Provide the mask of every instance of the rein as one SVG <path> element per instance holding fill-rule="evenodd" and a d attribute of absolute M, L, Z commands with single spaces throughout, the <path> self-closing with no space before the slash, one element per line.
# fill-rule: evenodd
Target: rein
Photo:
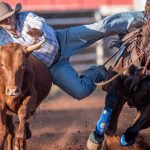
<path fill-rule="evenodd" d="M 118 77 L 127 69 L 133 65 L 143 54 L 147 52 L 148 49 L 144 51 L 136 58 L 138 59 L 136 59 L 122 70 L 123 71 L 118 72 L 115 76 L 106 81 L 99 83 L 95 83 L 96 85 L 101 86 L 108 84 L 114 80 Z"/>
<path fill-rule="evenodd" d="M 104 66 L 115 56 L 117 55 L 120 50 L 120 48 L 118 51 L 114 53 L 111 57 L 104 62 L 103 65 Z"/>

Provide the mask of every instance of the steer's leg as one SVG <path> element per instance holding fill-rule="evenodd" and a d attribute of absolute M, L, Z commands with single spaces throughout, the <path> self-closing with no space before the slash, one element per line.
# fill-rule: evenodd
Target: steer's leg
<path fill-rule="evenodd" d="M 6 122 L 8 130 L 7 142 L 7 146 L 8 148 L 6 149 L 10 150 L 13 150 L 13 142 L 14 134 L 14 130 L 13 117 L 12 115 L 6 115 Z"/>
<path fill-rule="evenodd" d="M 150 106 L 147 106 L 145 107 L 139 111 L 139 112 L 132 126 L 128 128 L 125 132 L 121 137 L 121 145 L 124 146 L 129 146 L 133 144 L 134 144 L 136 136 L 137 136 L 139 132 L 144 126 L 150 118 Z"/>
<path fill-rule="evenodd" d="M 26 129 L 26 139 L 27 139 L 31 138 L 32 134 L 32 133 L 30 129 L 29 122 L 28 120 L 25 127 Z"/>
<path fill-rule="evenodd" d="M 19 109 L 18 111 L 18 115 L 19 121 L 20 121 L 19 126 L 16 133 L 15 140 L 15 149 L 17 150 L 21 150 L 26 149 L 26 127 L 27 121 L 29 118 L 31 114 L 35 109 L 37 100 L 37 97 L 35 96 L 28 96 L 23 102 L 23 103 Z"/>
<path fill-rule="evenodd" d="M 6 126 L 6 105 L 2 102 L 0 102 L 0 150 L 3 150 L 4 148 L 4 142 L 6 138 L 7 131 Z"/>

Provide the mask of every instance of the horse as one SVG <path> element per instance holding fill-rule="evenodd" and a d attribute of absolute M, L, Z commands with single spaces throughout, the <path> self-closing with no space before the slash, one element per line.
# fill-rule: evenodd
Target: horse
<path fill-rule="evenodd" d="M 114 66 L 109 67 L 106 82 L 97 85 L 103 85 L 102 89 L 107 92 L 105 99 L 105 104 L 108 106 L 113 106 L 113 110 L 111 118 L 110 124 L 106 133 L 106 134 L 110 135 L 114 135 L 117 129 L 117 125 L 119 116 L 122 109 L 125 103 L 127 102 L 129 106 L 137 109 L 138 113 L 132 125 L 122 134 L 121 139 L 121 145 L 125 146 L 129 146 L 134 144 L 136 138 L 140 130 L 150 127 L 150 100 L 149 102 L 150 96 L 150 75 L 149 71 L 150 67 L 150 62 L 149 64 L 150 58 L 149 54 L 150 52 L 150 26 L 146 22 L 144 26 L 126 35 L 123 40 L 122 40 L 126 48 L 124 50 Z"/>

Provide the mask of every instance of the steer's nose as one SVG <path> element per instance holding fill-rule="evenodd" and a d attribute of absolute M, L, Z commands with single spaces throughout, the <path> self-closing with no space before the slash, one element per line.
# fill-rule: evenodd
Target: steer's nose
<path fill-rule="evenodd" d="M 8 86 L 10 87 L 6 87 L 6 95 L 11 96 L 18 96 L 20 94 L 21 90 L 18 86 Z"/>

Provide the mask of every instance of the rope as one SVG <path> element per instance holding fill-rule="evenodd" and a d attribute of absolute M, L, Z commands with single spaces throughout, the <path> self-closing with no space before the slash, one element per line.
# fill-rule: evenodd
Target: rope
<path fill-rule="evenodd" d="M 104 67 L 115 55 L 118 55 L 116 54 L 120 51 L 119 50 L 116 52 L 108 59 L 103 63 Z"/>
<path fill-rule="evenodd" d="M 124 68 L 123 69 L 122 71 L 118 72 L 118 74 L 117 74 L 113 77 L 106 81 L 99 83 L 94 83 L 98 86 L 102 86 L 107 84 L 111 82 L 121 75 L 124 71 L 133 65 L 144 53 L 148 50 L 150 49 L 147 49 L 141 53 L 137 58 L 138 59 L 136 59 L 130 64 Z"/>

